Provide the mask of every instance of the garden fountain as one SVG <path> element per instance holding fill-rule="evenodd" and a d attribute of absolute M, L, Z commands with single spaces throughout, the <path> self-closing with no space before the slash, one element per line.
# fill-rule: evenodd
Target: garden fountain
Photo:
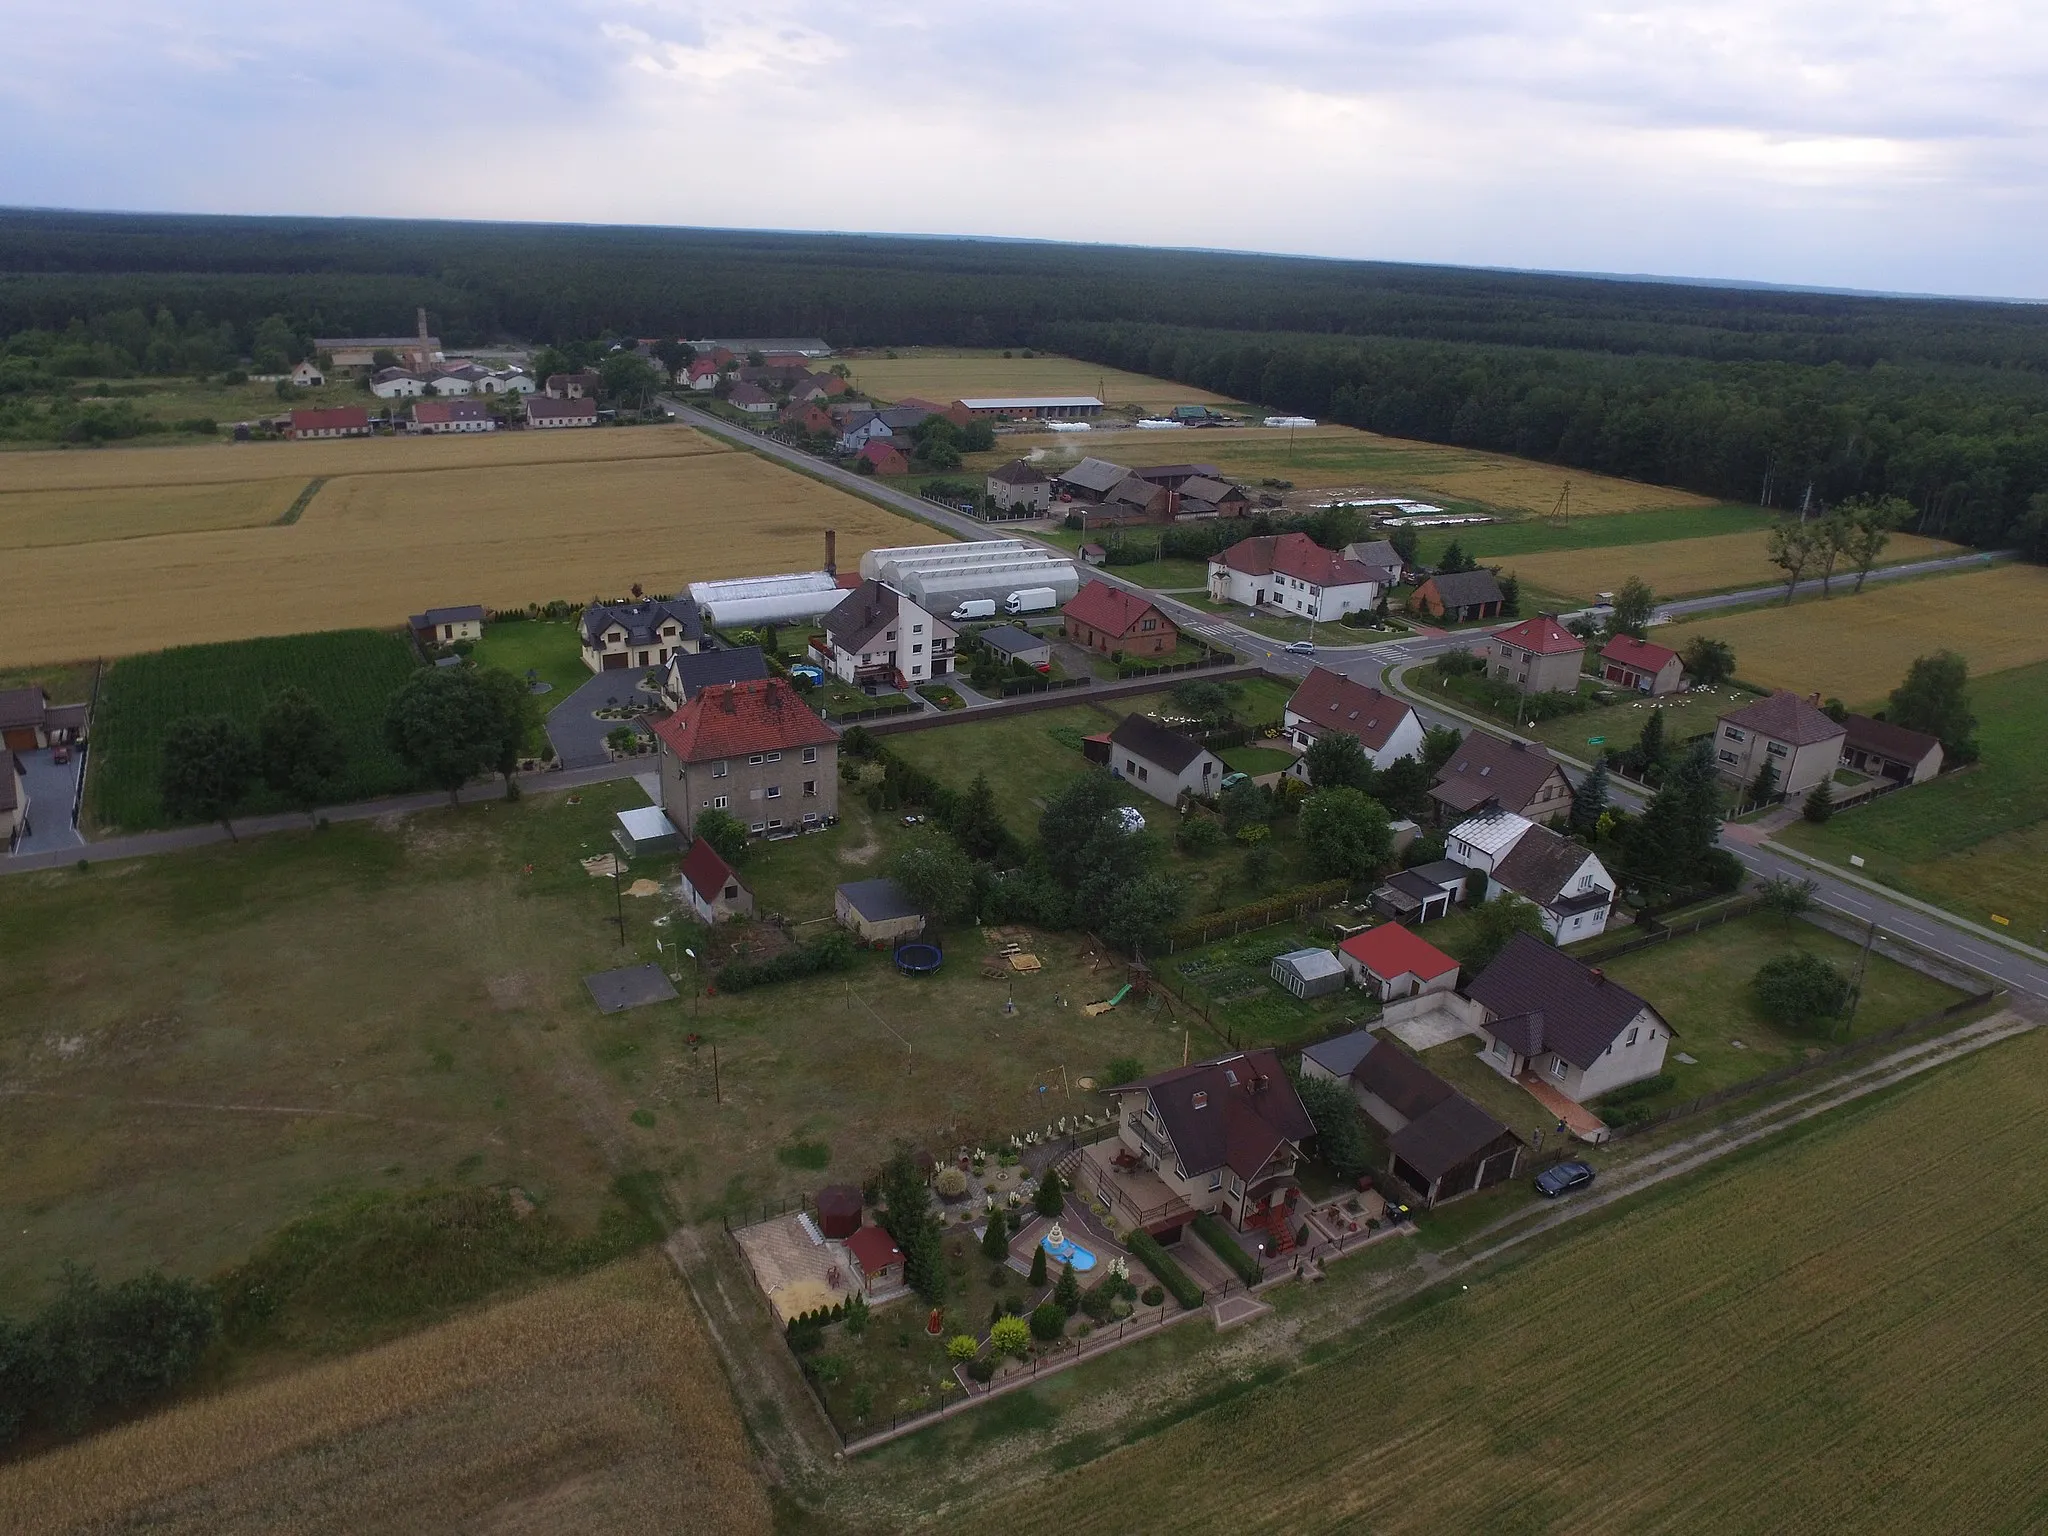
<path fill-rule="evenodd" d="M 1077 1273 L 1087 1272 L 1095 1267 L 1097 1260 L 1095 1253 L 1075 1244 L 1065 1236 L 1061 1225 L 1056 1219 L 1041 1240 L 1041 1246 L 1051 1261 L 1071 1263 Z"/>

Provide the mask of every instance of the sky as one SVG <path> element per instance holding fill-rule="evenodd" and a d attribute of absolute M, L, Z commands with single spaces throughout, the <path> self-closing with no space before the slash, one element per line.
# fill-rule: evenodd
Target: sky
<path fill-rule="evenodd" d="M 1000 5 L 903 0 L 360 0 L 312 7 L 267 0 L 0 0 L 0 204 L 75 208 L 408 216 L 986 235 L 2048 299 L 2048 5 L 2000 0 L 1693 0 L 1359 0 L 1355 3 L 1050 0 Z"/>

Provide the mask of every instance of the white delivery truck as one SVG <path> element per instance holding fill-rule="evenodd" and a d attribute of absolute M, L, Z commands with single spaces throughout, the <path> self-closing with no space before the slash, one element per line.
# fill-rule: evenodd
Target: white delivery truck
<path fill-rule="evenodd" d="M 997 605 L 993 599 L 972 599 L 963 602 L 951 611 L 950 618 L 955 621 L 971 620 L 994 617 Z"/>
<path fill-rule="evenodd" d="M 1009 616 L 1048 611 L 1058 606 L 1059 599 L 1056 589 L 1051 587 L 1034 587 L 1012 592 L 1004 602 L 1004 610 Z"/>

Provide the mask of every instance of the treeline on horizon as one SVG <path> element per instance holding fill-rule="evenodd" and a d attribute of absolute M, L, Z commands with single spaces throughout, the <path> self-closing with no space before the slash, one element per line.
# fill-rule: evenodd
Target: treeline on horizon
<path fill-rule="evenodd" d="M 1977 544 L 2048 544 L 2032 502 L 2048 490 L 2048 306 L 1861 296 L 1218 253 L 1032 243 L 648 228 L 4 212 L 0 222 L 0 393 L 56 388 L 72 378 L 219 370 L 258 350 L 259 336 L 410 333 L 419 306 L 450 344 L 559 343 L 604 336 L 822 335 L 838 346 L 1031 345 L 1393 434 L 1493 450 L 1780 507 L 1866 494 L 1902 495 L 1921 511 L 1920 529 Z"/>

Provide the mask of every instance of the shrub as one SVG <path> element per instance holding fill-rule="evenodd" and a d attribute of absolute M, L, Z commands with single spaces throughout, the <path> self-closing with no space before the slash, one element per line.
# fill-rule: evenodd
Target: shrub
<path fill-rule="evenodd" d="M 759 962 L 736 961 L 721 968 L 716 977 L 717 987 L 726 992 L 743 991 L 762 985 L 812 976 L 849 968 L 858 956 L 858 945 L 850 934 L 835 929 L 800 947 Z"/>
<path fill-rule="evenodd" d="M 1320 1156 L 1340 1180 L 1350 1183 L 1371 1169 L 1371 1154 L 1356 1096 L 1345 1086 L 1327 1078 L 1303 1076 L 1297 1082 L 1298 1095 L 1315 1128 Z"/>
<path fill-rule="evenodd" d="M 1259 1260 L 1237 1243 L 1222 1222 L 1212 1213 L 1205 1212 L 1196 1216 L 1192 1224 L 1195 1233 L 1249 1286 L 1263 1280 L 1263 1268 Z"/>
<path fill-rule="evenodd" d="M 1028 1350 L 1031 1333 L 1030 1327 L 1021 1318 L 1007 1314 L 992 1323 L 990 1333 L 990 1346 L 995 1353 L 1021 1358 Z"/>
<path fill-rule="evenodd" d="M 1138 1257 L 1184 1308 L 1192 1309 L 1202 1305 L 1203 1290 L 1171 1259 L 1153 1236 L 1142 1229 L 1135 1228 L 1125 1237 L 1126 1246 Z"/>
<path fill-rule="evenodd" d="M 987 1383 L 992 1377 L 996 1367 L 996 1358 L 993 1354 L 978 1355 L 967 1364 L 967 1372 L 970 1378 L 978 1383 Z"/>
<path fill-rule="evenodd" d="M 1069 1317 L 1080 1308 L 1082 1298 L 1080 1284 L 1070 1260 L 1063 1264 L 1061 1276 L 1054 1289 L 1053 1299 Z"/>
<path fill-rule="evenodd" d="M 1176 843 L 1181 851 L 1195 857 L 1203 857 L 1223 847 L 1228 838 L 1221 825 L 1214 819 L 1205 815 L 1193 815 L 1186 819 L 1176 833 Z"/>
<path fill-rule="evenodd" d="M 950 1199 L 958 1199 L 966 1193 L 968 1183 L 967 1174 L 956 1166 L 949 1166 L 939 1171 L 936 1177 L 935 1183 L 939 1196 Z"/>
<path fill-rule="evenodd" d="M 844 1327 L 847 1334 L 857 1338 L 863 1334 L 869 1318 L 869 1308 L 864 1296 L 855 1293 L 845 1305 Z"/>
<path fill-rule="evenodd" d="M 1752 985 L 1760 1010 L 1776 1024 L 1794 1027 L 1840 1016 L 1848 1004 L 1852 982 L 1838 967 L 1819 956 L 1806 951 L 1794 951 L 1768 959 L 1755 974 Z"/>
<path fill-rule="evenodd" d="M 971 1335 L 959 1334 L 949 1339 L 946 1348 L 948 1359 L 956 1363 L 964 1362 L 973 1358 L 979 1353 L 978 1343 Z"/>
<path fill-rule="evenodd" d="M 1058 1339 L 1063 1335 L 1068 1318 L 1066 1310 L 1056 1301 L 1048 1301 L 1039 1305 L 1031 1315 L 1028 1327 L 1032 1337 L 1042 1342 L 1050 1342 Z"/>
<path fill-rule="evenodd" d="M 1146 1288 L 1140 1298 L 1144 1305 L 1151 1307 L 1162 1306 L 1165 1298 L 1165 1290 L 1160 1286 L 1156 1284 Z"/>

